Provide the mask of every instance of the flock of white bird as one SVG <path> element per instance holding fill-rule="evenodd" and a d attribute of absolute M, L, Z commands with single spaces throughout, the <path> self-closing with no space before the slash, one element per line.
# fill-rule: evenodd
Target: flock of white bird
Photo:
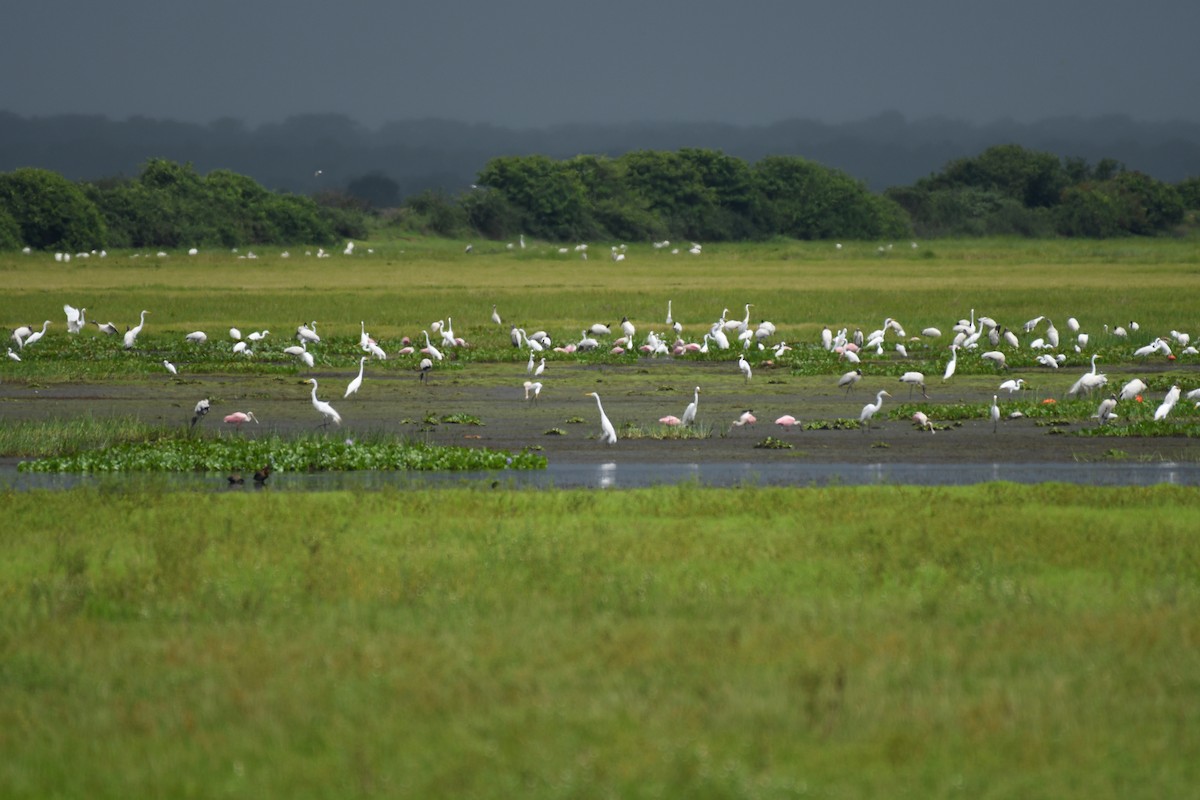
<path fill-rule="evenodd" d="M 706 329 L 699 341 L 684 341 L 682 324 L 673 318 L 672 302 L 668 300 L 664 329 L 649 331 L 639 343 L 636 326 L 625 317 L 617 330 L 599 322 L 582 331 L 579 341 L 555 346 L 547 331 L 510 326 L 511 345 L 528 350 L 527 378 L 523 384 L 526 400 L 536 404 L 541 396 L 548 352 L 568 355 L 606 347 L 610 353 L 677 357 L 723 350 L 739 349 L 736 364 L 748 385 L 754 374 L 746 353 L 770 351 L 777 358 L 793 348 L 785 342 L 773 342 L 777 327 L 767 320 L 751 325 L 752 303 L 745 303 L 743 317 L 730 319 L 728 307 Z M 1073 317 L 1067 319 L 1065 337 L 1047 316 L 1037 316 L 1020 326 L 1025 343 L 1015 331 L 971 310 L 970 315 L 954 324 L 942 381 L 953 379 L 961 352 L 991 363 L 998 370 L 1007 370 L 1006 351 L 1022 348 L 1040 351 L 1036 362 L 1049 369 L 1059 369 L 1067 359 L 1066 350 L 1082 354 L 1093 339 Z M 910 338 L 898 320 L 887 317 L 880 328 L 870 332 L 822 329 L 821 346 L 855 368 L 838 377 L 837 386 L 851 392 L 862 378 L 863 359 L 907 357 L 909 345 L 940 340 L 943 331 L 933 326 Z M 467 346 L 454 332 L 452 316 L 423 328 L 418 369 L 422 381 L 450 349 Z M 1181 355 L 1198 355 L 1189 335 L 1172 329 L 1168 338 L 1158 337 L 1131 352 L 1134 359 L 1164 358 L 1174 362 L 1176 348 Z M 356 393 L 362 385 L 369 359 L 387 360 L 387 353 L 367 331 L 364 321 L 360 323 L 360 356 L 357 374 L 346 386 L 343 400 Z M 1118 403 L 1142 398 L 1148 386 L 1136 377 L 1101 402 L 1094 416 L 1102 425 L 1116 419 Z M 316 363 L 308 347 L 321 343 L 316 321 L 295 328 L 296 343 L 282 350 L 310 368 Z M 8 358 L 20 362 L 21 352 L 46 336 L 52 322 L 46 319 L 39 331 L 23 325 L 12 332 Z M 1067 396 L 1087 396 L 1107 385 L 1108 377 L 1097 369 L 1097 354 L 1091 354 L 1091 368 L 1068 389 Z M 244 337 L 237 327 L 228 329 L 234 355 L 253 357 L 253 346 L 270 336 L 270 330 L 254 331 Z M 1011 396 L 1024 389 L 1024 378 L 1001 381 L 989 410 L 994 430 L 998 430 L 1000 392 Z M 340 414 L 327 402 L 317 398 L 318 382 L 311 378 L 311 402 L 326 426 L 343 422 Z M 669 426 L 695 425 L 700 390 L 698 386 L 682 417 L 664 416 L 658 421 Z M 864 430 L 868 430 L 890 392 L 878 390 L 874 402 L 864 405 L 858 417 Z M 78 334 L 87 326 L 86 309 L 63 305 L 68 333 Z M 909 386 L 910 400 L 917 390 L 928 400 L 927 376 L 917 371 L 905 371 L 898 381 Z M 612 445 L 618 438 L 597 393 L 593 393 L 601 420 L 601 442 Z M 122 334 L 124 349 L 133 349 L 151 311 L 142 310 L 137 323 Z M 1175 383 L 1155 413 L 1155 420 L 1164 419 L 1183 395 Z M 1103 327 L 1107 336 L 1126 338 L 1140 328 L 1135 321 L 1127 326 Z M 235 427 L 257 420 L 251 412 L 235 412 L 224 419 Z M 210 339 L 205 331 L 192 331 L 183 338 L 192 345 L 203 345 Z M 119 330 L 112 322 L 92 322 L 99 332 L 116 336 Z M 926 413 L 918 412 L 912 418 L 920 427 L 935 430 Z M 800 424 L 793 415 L 783 415 L 774 422 L 786 429 Z M 748 409 L 731 426 L 753 425 L 757 420 Z M 418 352 L 406 336 L 397 355 L 412 355 Z M 1200 388 L 1184 395 L 1200 407 Z M 504 326 L 495 304 L 490 315 L 493 324 Z M 161 365 L 174 376 L 179 368 L 164 359 Z M 207 412 L 198 403 L 193 424 Z M 354 243 L 348 241 L 344 254 L 353 253 Z M 601 345 L 619 331 L 620 336 Z M 435 345 L 430 332 L 439 338 Z"/>

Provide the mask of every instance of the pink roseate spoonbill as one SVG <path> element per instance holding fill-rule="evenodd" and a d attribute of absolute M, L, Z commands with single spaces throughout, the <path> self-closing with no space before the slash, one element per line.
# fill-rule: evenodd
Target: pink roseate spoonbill
<path fill-rule="evenodd" d="M 309 381 L 312 385 L 311 401 L 314 409 L 324 417 L 321 427 L 327 427 L 331 421 L 340 426 L 342 419 L 340 415 L 328 402 L 319 400 L 317 397 L 318 381 L 314 378 L 310 378 Z"/>
<path fill-rule="evenodd" d="M 924 428 L 929 430 L 931 434 L 935 432 L 932 423 L 924 412 L 917 411 L 912 416 L 912 420 L 917 424 L 919 428 Z"/>
<path fill-rule="evenodd" d="M 734 427 L 743 427 L 747 425 L 753 425 L 757 420 L 752 411 L 753 410 L 746 410 L 740 415 L 738 419 L 732 422 L 730 431 Z"/>
<path fill-rule="evenodd" d="M 525 399 L 528 401 L 532 401 L 536 406 L 543 386 L 542 382 L 524 381 Z"/>
<path fill-rule="evenodd" d="M 775 420 L 775 424 L 776 424 L 786 429 L 789 429 L 800 425 L 800 420 L 791 415 L 784 415 Z"/>
<path fill-rule="evenodd" d="M 241 425 L 249 421 L 254 421 L 257 425 L 259 422 L 252 412 L 234 412 L 224 417 L 224 422 L 233 425 L 240 431 Z"/>
<path fill-rule="evenodd" d="M 668 415 L 659 419 L 659 423 L 672 427 L 679 426 L 683 424 L 681 419 L 673 415 Z"/>

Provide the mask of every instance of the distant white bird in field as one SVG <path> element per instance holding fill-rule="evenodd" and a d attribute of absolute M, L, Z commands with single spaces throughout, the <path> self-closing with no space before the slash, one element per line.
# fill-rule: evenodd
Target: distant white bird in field
<path fill-rule="evenodd" d="M 144 326 L 145 316 L 149 312 L 143 309 L 141 312 L 139 324 L 124 333 L 124 349 L 132 349 Z"/>
<path fill-rule="evenodd" d="M 1171 387 L 1163 401 L 1154 414 L 1154 420 L 1158 421 L 1166 418 L 1167 416 L 1174 407 L 1180 398 L 1181 390 L 1177 383 Z"/>
<path fill-rule="evenodd" d="M 744 376 L 747 383 L 752 379 L 752 373 L 750 365 L 745 359 L 744 355 L 739 355 L 738 367 Z"/>
<path fill-rule="evenodd" d="M 956 356 L 958 345 L 952 344 L 949 348 L 951 352 L 950 358 L 944 370 L 943 381 L 948 380 L 954 375 L 957 363 Z"/>
<path fill-rule="evenodd" d="M 990 417 L 993 423 L 993 432 L 996 433 L 998 429 L 998 424 L 1000 417 L 1000 410 L 998 404 L 998 395 L 993 395 L 993 402 L 990 408 Z"/>
<path fill-rule="evenodd" d="M 342 419 L 340 415 L 328 402 L 319 400 L 317 397 L 318 381 L 314 378 L 310 378 L 309 381 L 312 385 L 311 401 L 315 410 L 323 416 L 324 420 L 321 427 L 327 427 L 331 421 L 340 426 Z"/>
<path fill-rule="evenodd" d="M 10 360 L 18 362 L 22 360 L 20 356 L 16 353 L 9 347 L 7 350 L 7 355 Z"/>
<path fill-rule="evenodd" d="M 934 429 L 932 423 L 924 412 L 918 411 L 912 415 L 912 419 L 919 427 L 926 428 L 932 433 L 934 433 Z"/>
<path fill-rule="evenodd" d="M 195 331 L 185 335 L 185 340 L 190 343 L 197 344 L 201 344 L 207 342 L 207 334 L 202 331 Z"/>
<path fill-rule="evenodd" d="M 1093 417 L 1099 420 L 1099 424 L 1103 425 L 1112 420 L 1118 418 L 1114 412 L 1118 401 L 1116 397 L 1112 396 L 1102 401 L 1099 406 L 1097 412 Z"/>
<path fill-rule="evenodd" d="M 162 363 L 164 367 L 169 373 L 173 375 L 177 375 L 177 368 L 168 360 L 164 359 Z"/>
<path fill-rule="evenodd" d="M 871 419 L 878 413 L 882 406 L 882 401 L 884 397 L 891 397 L 890 393 L 884 390 L 880 390 L 877 395 L 875 404 L 870 403 L 865 405 L 860 413 L 860 424 L 865 423 L 864 431 L 869 430 L 871 426 Z"/>
<path fill-rule="evenodd" d="M 899 381 L 910 385 L 910 399 L 915 388 L 919 387 L 924 398 L 928 400 L 925 384 L 925 377 L 923 373 L 914 371 L 909 371 L 900 376 Z"/>
<path fill-rule="evenodd" d="M 617 437 L 615 429 L 605 413 L 598 393 L 592 392 L 587 395 L 596 398 L 600 418 L 602 431 L 600 441 L 605 444 L 613 445 L 617 442 Z"/>
<path fill-rule="evenodd" d="M 348 384 L 343 397 L 345 399 L 358 391 L 362 384 L 364 375 L 364 368 L 367 357 L 360 357 L 360 368 L 356 377 Z"/>
<path fill-rule="evenodd" d="M 1145 392 L 1148 388 L 1147 384 L 1141 380 L 1135 378 L 1126 383 L 1119 392 L 1118 399 L 1122 401 L 1134 400 L 1139 395 Z M 1191 396 L 1196 392 L 1188 392 L 1188 399 L 1194 399 L 1200 398 L 1200 394 L 1195 398 Z M 1200 390 L 1195 391 L 1200 392 Z"/>
<path fill-rule="evenodd" d="M 839 388 L 845 388 L 848 395 L 855 387 L 862 377 L 862 369 L 857 369 L 845 373 L 840 377 L 837 384 Z"/>
<path fill-rule="evenodd" d="M 542 382 L 524 381 L 525 398 L 527 401 L 531 401 L 536 404 L 543 386 Z"/>
<path fill-rule="evenodd" d="M 695 386 L 693 401 L 686 407 L 681 421 L 684 426 L 689 426 L 693 424 L 695 420 L 698 408 L 698 401 L 699 387 Z"/>
<path fill-rule="evenodd" d="M 1023 379 L 1009 380 L 1003 381 L 998 388 L 1002 391 L 1007 391 L 1010 395 L 1022 389 L 1024 383 Z"/>
<path fill-rule="evenodd" d="M 68 333 L 73 334 L 79 333 L 85 325 L 85 316 L 86 308 L 82 309 L 77 309 L 67 303 L 63 307 L 67 320 L 67 327 Z"/>
<path fill-rule="evenodd" d="M 35 344 L 42 339 L 45 335 L 49 325 L 51 322 L 47 320 L 43 323 L 43 328 L 39 331 L 35 331 L 29 334 L 19 345 L 19 349 Z"/>

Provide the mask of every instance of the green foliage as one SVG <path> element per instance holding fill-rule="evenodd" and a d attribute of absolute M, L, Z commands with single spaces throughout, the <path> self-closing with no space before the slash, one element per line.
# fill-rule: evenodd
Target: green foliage
<path fill-rule="evenodd" d="M 19 225 L 5 207 L 0 206 L 0 251 L 16 250 L 22 247 L 21 232 Z"/>
<path fill-rule="evenodd" d="M 137 179 L 90 184 L 86 192 L 103 212 L 112 235 L 113 246 L 138 247 L 236 246 L 275 243 L 330 244 L 348 235 L 335 223 L 339 218 L 350 216 L 352 212 L 324 210 L 309 198 L 270 192 L 252 179 L 228 170 L 214 170 L 202 178 L 190 164 L 182 165 L 162 159 L 148 161 Z"/>
<path fill-rule="evenodd" d="M 134 442 L 21 463 L 20 470 L 38 472 L 240 471 L 271 464 L 278 471 L 303 472 L 334 470 L 450 470 L 535 469 L 545 468 L 545 457 L 525 453 L 513 454 L 477 448 L 444 447 L 387 438 L 362 442 L 344 441 L 314 435 L 290 439 L 272 436 L 255 439 L 239 437 L 208 439 L 167 436 L 152 441 Z"/>
<path fill-rule="evenodd" d="M 103 217 L 95 205 L 79 187 L 56 173 L 41 169 L 25 168 L 0 175 L 0 212 L 5 212 L 18 225 L 20 242 L 36 249 L 54 249 L 72 251 L 86 251 L 108 246 L 108 234 Z M 3 241 L 3 226 L 0 222 L 0 245 Z"/>
<path fill-rule="evenodd" d="M 1175 185 L 1175 187 L 1186 210 L 1200 210 L 1200 177 L 1191 177 Z"/>

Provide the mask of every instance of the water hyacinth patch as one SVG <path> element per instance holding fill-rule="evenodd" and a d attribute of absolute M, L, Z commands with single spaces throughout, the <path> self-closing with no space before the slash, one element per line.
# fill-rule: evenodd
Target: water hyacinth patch
<path fill-rule="evenodd" d="M 128 472 L 163 471 L 168 472 L 244 470 L 271 464 L 275 470 L 293 472 L 373 470 L 454 471 L 508 469 L 543 469 L 547 465 L 544 457 L 525 452 L 514 454 L 505 451 L 432 445 L 391 439 L 363 442 L 337 441 L 314 435 L 295 439 L 273 436 L 257 439 L 171 440 L 131 443 L 20 463 L 19 470 L 35 472 Z"/>

